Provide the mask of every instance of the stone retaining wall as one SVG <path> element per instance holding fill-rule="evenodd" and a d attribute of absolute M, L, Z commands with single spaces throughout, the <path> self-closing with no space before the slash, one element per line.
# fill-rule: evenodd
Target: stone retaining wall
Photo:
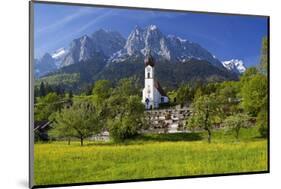
<path fill-rule="evenodd" d="M 191 112 L 190 108 L 186 107 L 184 108 L 171 108 L 167 109 L 149 110 L 145 112 L 148 121 L 150 125 L 149 129 L 143 132 L 162 133 L 170 133 L 183 132 L 187 132 L 184 128 L 187 117 L 189 116 Z"/>

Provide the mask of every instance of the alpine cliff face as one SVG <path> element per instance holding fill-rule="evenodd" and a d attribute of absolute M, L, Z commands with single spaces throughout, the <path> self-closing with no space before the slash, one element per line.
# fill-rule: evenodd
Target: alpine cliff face
<path fill-rule="evenodd" d="M 70 44 L 68 52 L 62 61 L 61 66 L 62 67 L 77 63 L 81 61 L 86 61 L 92 59 L 90 58 L 94 58 L 94 56 L 96 53 L 91 38 L 86 35 L 80 38 L 73 40 Z"/>
<path fill-rule="evenodd" d="M 126 41 L 125 39 L 120 33 L 112 31 L 108 31 L 101 29 L 92 34 L 92 38 L 93 44 L 97 50 L 101 52 L 108 58 L 113 55 L 113 54 L 119 50 L 124 47 Z"/>
<path fill-rule="evenodd" d="M 114 54 L 108 61 L 109 63 L 116 62 L 114 63 L 123 62 L 129 59 L 134 59 L 139 58 L 144 59 L 145 56 L 150 52 L 155 59 L 159 61 L 167 61 L 173 63 L 181 63 L 186 62 L 192 59 L 203 60 L 210 62 L 213 65 L 221 68 L 223 67 L 220 61 L 217 59 L 209 52 L 198 44 L 189 41 L 172 35 L 166 36 L 154 25 L 150 25 L 149 27 L 143 28 L 136 26 L 129 36 L 124 47 L 119 51 Z"/>
<path fill-rule="evenodd" d="M 68 53 L 65 56 L 61 63 L 61 67 L 62 67 L 77 63 L 82 62 L 98 59 L 102 64 L 115 52 L 119 50 L 123 47 L 125 43 L 125 39 L 118 32 L 114 32 L 106 31 L 101 29 L 92 34 L 92 36 L 90 37 L 86 35 L 80 38 L 76 39 L 72 41 L 69 47 Z"/>

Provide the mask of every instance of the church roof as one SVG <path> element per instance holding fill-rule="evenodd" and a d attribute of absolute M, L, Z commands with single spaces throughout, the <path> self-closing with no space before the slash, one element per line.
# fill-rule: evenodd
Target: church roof
<path fill-rule="evenodd" d="M 159 82 L 159 81 L 156 80 L 154 83 L 155 88 L 156 88 L 161 95 L 162 96 L 167 96 L 163 89 L 162 88 Z"/>
<path fill-rule="evenodd" d="M 154 67 L 154 60 L 150 53 L 149 54 L 145 59 L 144 61 L 145 65 L 146 66 L 151 65 L 149 66 Z"/>

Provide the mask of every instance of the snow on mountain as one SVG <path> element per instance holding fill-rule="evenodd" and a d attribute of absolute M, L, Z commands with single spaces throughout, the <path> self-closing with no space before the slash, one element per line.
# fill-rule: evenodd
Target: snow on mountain
<path fill-rule="evenodd" d="M 157 30 L 157 26 L 155 25 L 150 25 L 149 28 L 149 30 Z"/>
<path fill-rule="evenodd" d="M 52 58 L 56 59 L 60 59 L 61 57 L 65 55 L 66 51 L 67 52 L 65 48 L 61 48 L 57 50 L 51 55 L 52 57 Z"/>
<path fill-rule="evenodd" d="M 245 68 L 244 64 L 242 60 L 234 59 L 230 59 L 232 60 L 224 61 L 222 62 L 223 66 L 228 70 L 232 72 L 240 74 L 246 71 L 246 66 Z"/>
<path fill-rule="evenodd" d="M 68 50 L 64 48 L 60 48 L 57 50 L 51 55 L 54 60 L 55 60 L 55 65 L 58 67 L 56 68 L 60 68 L 63 60 L 66 55 L 68 51 Z"/>
<path fill-rule="evenodd" d="M 189 41 L 181 38 L 177 36 L 171 35 L 165 36 L 159 29 L 156 25 L 149 25 L 148 27 L 142 28 L 137 25 L 128 37 L 125 45 L 122 49 L 111 56 L 108 61 L 109 63 L 116 62 L 116 63 L 125 61 L 129 58 L 136 58 L 140 57 L 143 59 L 149 51 L 157 60 L 165 60 L 174 63 L 181 62 L 185 62 L 191 59 L 205 60 L 218 67 L 222 67 L 221 62 L 217 59 L 209 52 L 198 44 Z"/>

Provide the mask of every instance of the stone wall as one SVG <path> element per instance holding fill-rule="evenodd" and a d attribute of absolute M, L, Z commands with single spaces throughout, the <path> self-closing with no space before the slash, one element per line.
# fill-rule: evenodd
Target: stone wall
<path fill-rule="evenodd" d="M 175 108 L 161 109 L 153 110 L 149 110 L 145 112 L 148 121 L 150 125 L 148 129 L 143 132 L 158 133 L 170 133 L 183 132 L 187 132 L 185 128 L 184 128 L 187 117 L 191 114 L 190 108 L 186 107 L 182 108 L 176 107 Z"/>

